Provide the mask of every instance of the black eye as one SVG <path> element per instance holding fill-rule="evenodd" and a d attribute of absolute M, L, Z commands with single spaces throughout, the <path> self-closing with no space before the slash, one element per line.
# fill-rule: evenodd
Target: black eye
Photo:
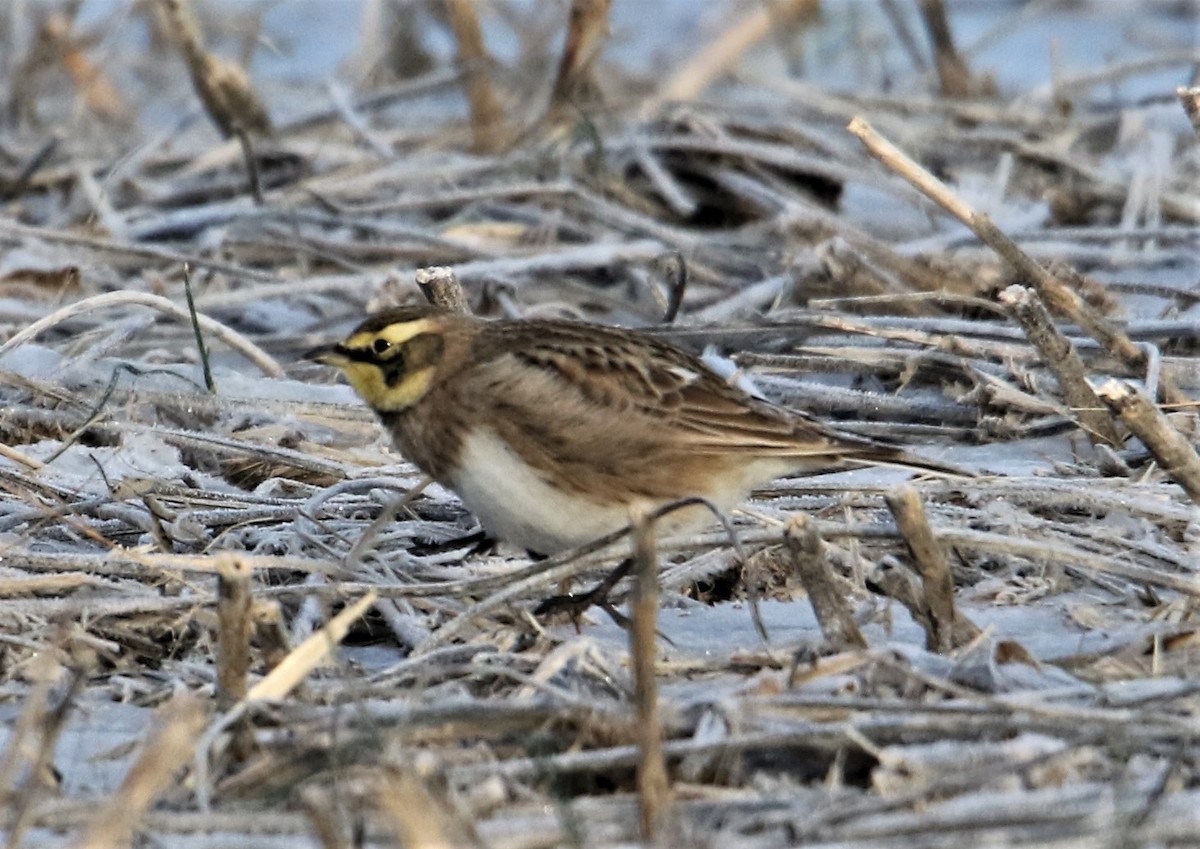
<path fill-rule="evenodd" d="M 376 354 L 381 354 L 387 351 L 391 347 L 391 343 L 385 339 L 381 338 L 376 338 L 373 343 L 373 349 Z"/>

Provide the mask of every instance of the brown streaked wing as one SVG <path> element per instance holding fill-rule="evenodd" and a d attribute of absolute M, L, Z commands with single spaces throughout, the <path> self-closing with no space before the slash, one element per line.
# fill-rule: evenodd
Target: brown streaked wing
<path fill-rule="evenodd" d="M 655 442 L 680 450 L 718 454 L 741 453 L 764 456 L 823 457 L 860 449 L 869 454 L 880 448 L 869 442 L 835 434 L 815 423 L 751 397 L 730 385 L 693 355 L 649 337 L 629 338 L 624 331 L 597 326 L 562 322 L 527 321 L 498 323 L 480 333 L 480 359 L 487 361 L 509 354 L 526 369 L 526 378 L 537 373 L 547 382 L 539 393 L 541 404 L 563 408 L 559 413 L 589 417 L 594 430 L 597 417 L 636 415 L 639 421 L 613 420 L 609 437 L 632 429 L 631 438 L 643 433 L 649 418 L 660 433 Z M 523 387 L 515 386 L 508 391 L 519 394 Z M 545 416 L 555 412 L 543 406 Z"/>

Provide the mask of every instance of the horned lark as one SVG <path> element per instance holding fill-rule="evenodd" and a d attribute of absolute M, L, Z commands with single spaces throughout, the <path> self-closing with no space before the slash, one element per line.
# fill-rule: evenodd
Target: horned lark
<path fill-rule="evenodd" d="M 492 536 L 541 554 L 553 554 L 626 526 L 631 506 L 655 507 L 696 495 L 727 511 L 745 499 L 751 489 L 786 474 L 876 463 L 938 468 L 892 447 L 830 429 L 810 418 L 753 397 L 725 381 L 693 355 L 639 331 L 559 320 L 489 320 L 422 307 L 401 307 L 369 317 L 343 341 L 308 352 L 305 357 L 339 368 L 359 395 L 373 408 L 405 457 L 456 494 Z M 699 506 L 671 514 L 658 528 L 662 533 L 712 521 L 711 513 Z"/>

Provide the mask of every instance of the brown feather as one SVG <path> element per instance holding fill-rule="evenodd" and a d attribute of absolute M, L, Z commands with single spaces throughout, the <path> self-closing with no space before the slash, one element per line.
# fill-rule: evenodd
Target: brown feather
<path fill-rule="evenodd" d="M 441 314 L 445 335 L 468 346 L 445 357 L 427 397 L 412 410 L 388 419 L 406 455 L 441 480 L 453 465 L 436 460 L 449 455 L 467 423 L 452 411 L 470 409 L 493 426 L 526 462 L 563 486 L 623 502 L 635 495 L 658 499 L 689 491 L 708 492 L 712 475 L 728 474 L 724 467 L 757 458 L 777 458 L 781 471 L 832 468 L 852 459 L 900 462 L 901 451 L 832 430 L 796 414 L 750 396 L 723 380 L 696 357 L 645 334 L 631 340 L 625 330 L 565 321 L 492 321 Z M 430 314 L 414 309 L 401 318 L 410 320 Z M 368 326 L 384 327 L 390 319 L 381 315 Z"/>
<path fill-rule="evenodd" d="M 374 404 L 403 454 L 442 484 L 463 486 L 487 497 L 476 502 L 510 517 L 504 521 L 526 528 L 512 533 L 550 547 L 579 541 L 545 519 L 535 526 L 503 502 L 507 481 L 463 476 L 465 446 L 473 434 L 490 431 L 502 451 L 514 455 L 533 478 L 523 484 L 572 498 L 572 510 L 621 508 L 612 515 L 624 517 L 624 507 L 642 499 L 661 504 L 691 495 L 703 496 L 724 507 L 733 506 L 753 487 L 789 472 L 824 470 L 855 462 L 940 468 L 893 447 L 831 429 L 812 419 L 753 397 L 722 379 L 698 358 L 644 333 L 575 322 L 545 320 L 491 321 L 419 307 L 407 307 L 373 316 L 355 330 L 344 347 L 348 371 L 370 363 L 377 343 L 381 369 L 391 369 L 397 390 L 370 383 L 386 403 Z"/>

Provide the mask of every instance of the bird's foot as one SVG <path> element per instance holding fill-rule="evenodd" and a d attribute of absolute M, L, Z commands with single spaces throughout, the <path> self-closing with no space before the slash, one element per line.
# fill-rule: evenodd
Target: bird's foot
<path fill-rule="evenodd" d="M 421 556 L 443 554 L 465 548 L 467 549 L 465 556 L 471 556 L 493 552 L 497 545 L 497 541 L 481 530 L 472 533 L 439 542 L 415 544 L 410 549 L 412 553 Z"/>
<path fill-rule="evenodd" d="M 633 565 L 632 559 L 627 558 L 592 588 L 584 592 L 552 596 L 542 601 L 534 610 L 534 614 L 538 616 L 560 613 L 567 613 L 575 623 L 578 630 L 579 617 L 593 606 L 600 607 L 619 627 L 628 628 L 630 620 L 614 607 L 608 596 L 617 583 L 629 574 Z"/>

